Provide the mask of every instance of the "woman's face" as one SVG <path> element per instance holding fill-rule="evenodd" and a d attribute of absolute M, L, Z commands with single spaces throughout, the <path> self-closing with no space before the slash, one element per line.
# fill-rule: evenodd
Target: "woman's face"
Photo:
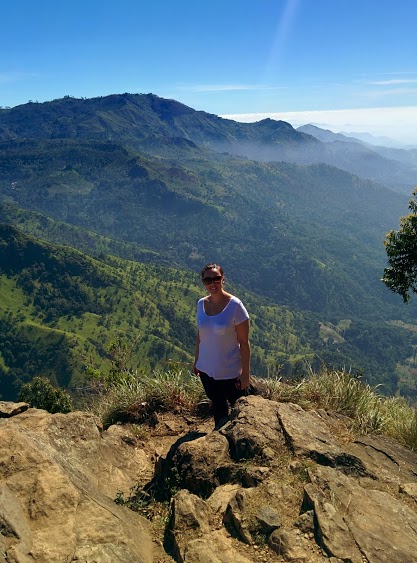
<path fill-rule="evenodd" d="M 215 269 L 206 270 L 203 274 L 202 278 L 203 284 L 206 290 L 210 293 L 216 293 L 222 290 L 222 286 L 223 280 L 223 276 L 217 268 L 213 268 Z"/>

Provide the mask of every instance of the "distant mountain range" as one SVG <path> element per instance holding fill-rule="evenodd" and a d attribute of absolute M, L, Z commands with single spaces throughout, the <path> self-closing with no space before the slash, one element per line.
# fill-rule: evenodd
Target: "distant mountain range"
<path fill-rule="evenodd" d="M 349 148 L 344 144 L 321 142 L 313 135 L 294 129 L 289 123 L 267 119 L 254 123 L 240 123 L 190 108 L 176 101 L 163 99 L 153 95 L 124 94 L 90 99 L 67 98 L 44 103 L 30 103 L 13 108 L 0 110 L 0 140 L 9 141 L 15 139 L 75 139 L 108 141 L 121 143 L 134 149 L 156 154 L 174 154 L 177 147 L 187 148 L 191 153 L 194 145 L 219 152 L 225 152 L 261 161 L 284 161 L 302 164 L 327 163 L 364 178 L 373 180 L 402 193 L 410 194 L 417 183 L 417 169 L 415 158 L 393 159 L 389 153 L 385 156 L 368 147 L 350 143 Z"/>
<path fill-rule="evenodd" d="M 313 136 L 319 140 L 326 143 L 332 143 L 336 141 L 354 143 L 367 146 L 368 151 L 364 148 L 364 155 L 369 154 L 369 150 L 380 155 L 389 160 L 396 160 L 410 166 L 414 170 L 417 166 L 417 148 L 411 148 L 407 149 L 401 148 L 396 148 L 391 145 L 385 146 L 381 144 L 375 145 L 371 141 L 376 139 L 371 135 L 360 135 L 360 139 L 355 137 L 354 134 L 340 133 L 336 134 L 329 130 L 319 128 L 313 125 L 305 125 L 297 128 L 297 130 Z M 383 138 L 378 138 L 382 143 Z M 367 138 L 370 144 L 364 140 Z M 417 177 L 415 181 L 417 183 Z"/>
<path fill-rule="evenodd" d="M 320 140 L 285 123 L 266 120 L 253 124 L 236 123 L 153 95 L 124 94 L 85 100 L 70 98 L 0 110 L 0 220 L 36 237 L 73 246 L 103 261 L 109 253 L 154 267 L 175 269 L 182 280 L 186 269 L 197 273 L 205 262 L 215 260 L 223 263 L 229 280 L 253 305 L 259 329 L 258 350 L 258 366 L 265 366 L 275 353 L 276 359 L 319 357 L 333 365 L 351 367 L 366 374 L 371 382 L 385 381 L 390 390 L 401 388 L 414 389 L 410 374 L 414 366 L 408 340 L 417 310 L 413 304 L 407 307 L 380 282 L 386 260 L 383 242 L 386 232 L 398 225 L 399 217 L 406 212 L 408 196 L 413 186 L 413 156 L 387 148 L 389 158 L 359 143 L 337 139 Z M 262 316 L 278 315 L 276 307 L 284 307 L 290 317 L 309 327 L 306 334 L 283 322 L 282 357 L 265 336 L 268 326 L 262 324 Z M 179 348 L 181 340 L 180 321 L 171 334 Z M 188 336 L 184 337 L 185 356 L 190 353 Z M 90 312 L 78 312 L 83 324 Z M 385 181 L 376 184 L 369 177 Z"/>

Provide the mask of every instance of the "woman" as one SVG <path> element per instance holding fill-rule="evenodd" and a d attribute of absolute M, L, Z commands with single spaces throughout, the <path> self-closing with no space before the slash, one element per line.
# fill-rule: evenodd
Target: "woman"
<path fill-rule="evenodd" d="M 207 396 L 212 401 L 214 413 L 215 429 L 220 428 L 227 420 L 229 409 L 228 402 L 232 407 L 237 399 L 245 394 L 249 385 L 250 367 L 249 316 L 241 301 L 224 290 L 224 273 L 222 267 L 217 264 L 211 263 L 205 266 L 201 273 L 201 279 L 209 295 L 199 300 L 197 306 L 197 322 L 198 328 L 194 368 L 194 373 L 200 377 Z"/>

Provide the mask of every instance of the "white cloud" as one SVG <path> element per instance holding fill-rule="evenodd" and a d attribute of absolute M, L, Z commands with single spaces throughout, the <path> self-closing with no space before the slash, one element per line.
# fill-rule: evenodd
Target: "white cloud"
<path fill-rule="evenodd" d="M 214 85 L 203 85 L 184 86 L 178 87 L 179 90 L 197 93 L 210 93 L 214 92 L 235 91 L 255 91 L 276 90 L 283 89 L 283 87 L 278 87 L 263 85 L 232 84 Z"/>
<path fill-rule="evenodd" d="M 367 82 L 367 84 L 372 85 L 393 85 L 404 84 L 417 83 L 417 79 L 393 79 L 389 80 L 373 81 Z"/>
<path fill-rule="evenodd" d="M 361 95 L 366 95 L 371 97 L 394 96 L 408 94 L 417 94 L 417 88 L 393 88 L 386 90 L 370 90 L 366 92 L 362 92 Z"/>
<path fill-rule="evenodd" d="M 367 132 L 376 136 L 387 136 L 404 143 L 417 144 L 417 106 L 409 106 L 405 107 L 390 107 L 311 111 L 264 113 L 230 114 L 220 116 L 242 122 L 254 122 L 268 118 L 290 122 L 295 127 L 310 123 L 319 124 L 320 127 L 327 128 L 335 132 Z"/>

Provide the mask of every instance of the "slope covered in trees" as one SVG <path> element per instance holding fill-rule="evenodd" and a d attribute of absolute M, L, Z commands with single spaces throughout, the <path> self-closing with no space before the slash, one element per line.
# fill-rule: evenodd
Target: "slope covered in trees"
<path fill-rule="evenodd" d="M 96 260 L 74 249 L 43 242 L 24 235 L 12 227 L 3 224 L 0 228 L 0 261 L 2 268 L 0 279 L 0 394 L 3 399 L 15 399 L 21 386 L 36 376 L 48 376 L 52 382 L 77 393 L 86 383 L 85 367 L 89 364 L 102 369 L 109 361 L 108 344 L 121 336 L 130 346 L 135 342 L 132 363 L 140 369 L 166 368 L 170 362 L 183 362 L 191 368 L 195 339 L 195 303 L 202 293 L 197 274 L 186 271 L 124 260 L 108 255 Z M 353 372 L 366 373 L 370 382 L 384 381 L 386 392 L 396 391 L 398 380 L 397 365 L 404 365 L 413 354 L 414 334 L 404 328 L 381 322 L 345 321 L 336 325 L 321 322 L 320 315 L 304 311 L 291 311 L 241 287 L 231 285 L 230 289 L 242 298 L 250 311 L 252 324 L 253 372 L 264 376 L 280 372 L 284 375 L 303 374 L 308 364 L 318 366 L 323 362 L 336 367 L 352 368 Z"/>
<path fill-rule="evenodd" d="M 247 287 L 269 297 L 279 303 L 302 309 L 322 312 L 327 319 L 353 314 L 361 317 L 384 318 L 396 317 L 395 300 L 386 291 L 380 281 L 385 259 L 382 240 L 403 207 L 405 199 L 389 190 L 325 165 L 305 167 L 284 163 L 262 163 L 225 157 L 207 158 L 203 154 L 198 158 L 188 158 L 180 153 L 177 161 L 153 158 L 113 144 L 58 140 L 10 143 L 0 156 L 0 191 L 4 200 L 104 235 L 134 244 L 158 256 L 166 263 L 196 269 L 205 261 L 221 256 L 226 268 L 237 282 L 243 274 Z"/>

